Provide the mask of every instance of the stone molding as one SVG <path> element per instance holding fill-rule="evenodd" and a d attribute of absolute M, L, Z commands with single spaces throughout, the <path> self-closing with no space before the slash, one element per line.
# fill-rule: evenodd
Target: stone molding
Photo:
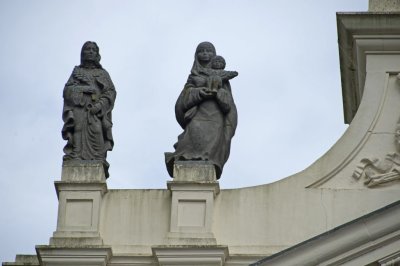
<path fill-rule="evenodd" d="M 381 266 L 396 266 L 400 265 L 400 251 L 383 258 L 378 261 Z"/>
<path fill-rule="evenodd" d="M 209 246 L 205 247 L 199 246 L 154 246 L 152 249 L 154 255 L 157 259 L 158 265 L 162 266 L 185 265 L 193 265 L 200 266 L 204 265 L 211 266 L 220 266 L 224 265 L 229 253 L 227 246 Z"/>
<path fill-rule="evenodd" d="M 209 191 L 213 192 L 213 196 L 216 197 L 219 193 L 220 191 L 219 182 L 216 181 L 204 182 L 180 181 L 168 181 L 167 184 L 167 188 L 171 191 L 202 191 L 207 192 Z"/>
<path fill-rule="evenodd" d="M 357 12 L 358 13 L 337 13 L 337 21 L 341 78 L 343 97 L 343 101 L 345 122 L 349 124 L 354 117 L 360 104 L 365 82 L 365 51 L 376 51 L 393 52 L 400 51 L 399 47 L 400 25 L 400 16 L 396 13 L 385 12 L 381 13 Z"/>
<path fill-rule="evenodd" d="M 112 257 L 107 266 L 158 266 L 158 262 L 154 256 L 143 256 L 145 255 L 140 256 L 136 256 L 132 255 L 133 256 L 125 255 L 117 255 Z"/>
<path fill-rule="evenodd" d="M 112 252 L 111 247 L 105 246 L 100 247 L 98 246 L 69 247 L 65 246 L 64 247 L 50 246 L 36 246 L 36 249 L 41 266 L 61 266 L 59 265 L 68 266 L 84 265 L 99 266 L 107 266 L 109 261 L 112 256 Z"/>
<path fill-rule="evenodd" d="M 105 181 L 99 182 L 95 181 L 91 182 L 82 181 L 78 182 L 64 181 L 55 181 L 54 183 L 58 199 L 61 191 L 66 192 L 90 191 L 96 191 L 100 192 L 102 196 L 108 191 L 107 184 Z"/>
<path fill-rule="evenodd" d="M 392 254 L 398 254 L 400 243 L 400 223 L 398 222 L 400 215 L 400 200 L 385 207 L 331 230 L 271 256 L 252 264 L 253 266 L 264 265 L 272 266 L 279 265 L 364 265 L 376 261 L 376 258 L 391 258 Z"/>
<path fill-rule="evenodd" d="M 41 265 L 39 263 L 38 256 L 36 255 L 16 255 L 15 262 L 4 262 L 3 261 L 2 266 L 37 266 Z"/>

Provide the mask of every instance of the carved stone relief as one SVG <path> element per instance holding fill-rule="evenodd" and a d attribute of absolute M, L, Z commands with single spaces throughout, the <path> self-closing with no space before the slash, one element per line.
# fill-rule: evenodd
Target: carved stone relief
<path fill-rule="evenodd" d="M 356 168 L 353 174 L 353 177 L 358 180 L 364 180 L 364 185 L 370 188 L 379 186 L 383 184 L 400 180 L 400 155 L 397 153 L 388 153 L 383 160 L 375 158 L 371 159 L 367 158 L 362 159 Z"/>
<path fill-rule="evenodd" d="M 364 185 L 370 188 L 381 186 L 385 184 L 400 181 L 400 121 L 399 121 L 396 129 L 395 136 L 395 140 L 396 152 L 387 153 L 385 158 L 381 159 L 377 158 L 363 158 L 357 166 L 352 176 L 358 180 L 364 180 Z M 398 81 L 400 80 L 400 73 L 397 77 Z"/>

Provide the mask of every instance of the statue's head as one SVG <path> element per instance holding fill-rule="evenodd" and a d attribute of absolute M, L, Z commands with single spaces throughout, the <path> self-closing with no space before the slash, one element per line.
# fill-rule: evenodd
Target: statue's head
<path fill-rule="evenodd" d="M 226 64 L 225 59 L 221 56 L 215 56 L 211 61 L 211 68 L 215 69 L 219 69 L 221 70 L 225 69 Z"/>
<path fill-rule="evenodd" d="M 99 52 L 99 48 L 96 42 L 86 41 L 82 47 L 81 52 L 81 65 L 85 66 L 83 65 L 93 64 L 96 66 L 101 68 L 100 61 L 101 57 Z"/>
<path fill-rule="evenodd" d="M 209 63 L 214 56 L 215 58 L 216 52 L 215 48 L 213 44 L 209 42 L 201 42 L 197 47 L 195 57 L 200 63 Z"/>

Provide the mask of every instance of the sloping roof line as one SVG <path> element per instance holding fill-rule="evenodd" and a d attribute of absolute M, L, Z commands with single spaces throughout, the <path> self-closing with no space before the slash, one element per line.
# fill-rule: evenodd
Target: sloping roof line
<path fill-rule="evenodd" d="M 400 229 L 399 216 L 400 218 L 400 200 L 346 223 L 326 232 L 309 239 L 291 247 L 268 257 L 262 259 L 249 266 L 270 265 L 290 265 L 280 263 L 287 263 L 287 257 L 291 256 L 291 260 L 297 257 L 296 265 L 315 265 L 331 259 L 347 252 L 353 249 L 358 248 L 367 243 L 394 232 Z M 364 230 L 366 226 L 371 225 L 381 224 L 382 228 L 368 228 Z M 309 252 L 313 252 L 310 258 L 306 256 Z M 349 233 L 355 235 L 349 238 Z M 356 251 L 362 255 L 362 251 Z M 400 237 L 396 235 L 397 241 Z M 346 262 L 346 257 L 342 259 Z M 309 261 L 306 263 L 306 257 Z M 357 228 L 360 230 L 355 230 Z"/>

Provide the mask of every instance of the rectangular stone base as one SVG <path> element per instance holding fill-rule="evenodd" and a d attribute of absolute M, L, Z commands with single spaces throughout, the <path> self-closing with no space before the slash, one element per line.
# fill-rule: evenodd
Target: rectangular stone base
<path fill-rule="evenodd" d="M 61 180 L 66 181 L 80 182 L 82 181 L 87 182 L 91 182 L 96 181 L 101 182 L 106 180 L 103 162 L 94 160 L 72 160 L 63 162 Z"/>
<path fill-rule="evenodd" d="M 56 181 L 55 185 L 59 201 L 57 226 L 57 230 L 53 233 L 53 237 L 50 240 L 50 245 L 55 245 L 60 247 L 65 246 L 103 245 L 99 232 L 100 214 L 101 202 L 104 195 L 107 191 L 107 186 L 104 175 L 103 165 L 95 161 L 85 162 L 79 162 L 71 161 L 69 162 L 64 162 L 62 177 L 62 181 Z"/>
<path fill-rule="evenodd" d="M 172 191 L 170 230 L 166 237 L 166 243 L 173 245 L 200 245 L 204 246 L 217 244 L 216 240 L 212 231 L 213 210 L 214 204 L 214 198 L 219 191 L 219 183 L 216 181 L 196 181 L 175 181 L 168 182 L 168 188 Z"/>
<path fill-rule="evenodd" d="M 216 181 L 216 174 L 214 165 L 206 161 L 177 161 L 174 165 L 173 173 L 174 181 L 193 181 L 197 182 L 206 181 Z"/>

